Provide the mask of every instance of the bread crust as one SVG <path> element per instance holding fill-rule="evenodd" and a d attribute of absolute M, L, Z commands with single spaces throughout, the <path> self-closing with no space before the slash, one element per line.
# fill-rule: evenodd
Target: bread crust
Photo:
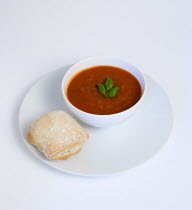
<path fill-rule="evenodd" d="M 68 155 L 64 155 L 62 156 L 61 154 L 61 156 L 57 158 L 53 158 L 52 160 L 63 160 L 67 159 L 71 156 L 78 153 L 82 150 L 82 147 L 80 148 L 74 152 Z"/>
<path fill-rule="evenodd" d="M 32 135 L 30 129 L 27 135 L 27 138 L 30 143 L 34 145 L 35 145 L 35 140 Z"/>
<path fill-rule="evenodd" d="M 63 111 L 57 110 L 59 111 L 54 111 L 47 114 L 41 117 L 32 123 L 29 129 L 27 136 L 28 141 L 32 144 L 36 146 L 40 151 L 44 153 L 47 158 L 51 160 L 63 160 L 79 152 L 82 148 L 84 142 L 88 140 L 88 135 L 82 127 L 71 117 Z"/>

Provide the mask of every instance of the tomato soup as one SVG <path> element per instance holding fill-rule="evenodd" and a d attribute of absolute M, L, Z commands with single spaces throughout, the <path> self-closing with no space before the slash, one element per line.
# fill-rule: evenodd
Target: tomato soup
<path fill-rule="evenodd" d="M 101 65 L 102 66 L 95 66 L 85 69 L 74 75 L 68 85 L 67 90 L 67 96 L 69 101 L 77 108 L 85 112 L 93 114 L 102 115 L 106 115 L 118 113 L 126 110 L 136 104 L 141 97 L 142 93 L 141 87 L 139 82 L 132 74 L 125 70 L 118 67 Z M 109 77 L 113 80 L 114 87 L 119 87 L 118 93 L 115 97 L 107 98 L 99 91 L 97 84 L 105 84 L 105 80 Z"/>

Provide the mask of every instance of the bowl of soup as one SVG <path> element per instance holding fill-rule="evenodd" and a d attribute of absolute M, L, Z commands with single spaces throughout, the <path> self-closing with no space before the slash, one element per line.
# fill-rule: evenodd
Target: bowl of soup
<path fill-rule="evenodd" d="M 72 66 L 66 73 L 63 78 L 61 87 L 63 96 L 67 106 L 73 112 L 76 117 L 85 123 L 97 127 L 108 127 L 119 123 L 129 118 L 142 103 L 146 90 L 146 82 L 143 73 L 137 68 L 125 60 L 111 57 L 92 57 L 81 61 Z"/>

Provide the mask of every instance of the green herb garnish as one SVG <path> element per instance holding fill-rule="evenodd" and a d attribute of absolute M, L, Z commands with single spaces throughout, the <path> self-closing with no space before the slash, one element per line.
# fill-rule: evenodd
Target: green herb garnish
<path fill-rule="evenodd" d="M 104 85 L 102 84 L 97 84 L 97 86 L 101 94 L 102 92 L 103 96 L 104 94 L 106 98 L 111 98 L 117 96 L 118 93 L 120 88 L 118 87 L 114 87 L 114 85 L 113 81 L 109 76 L 106 80 Z"/>
<path fill-rule="evenodd" d="M 105 86 L 101 84 L 97 84 L 98 88 L 100 92 L 101 93 L 105 95 L 106 95 L 106 90 Z"/>
<path fill-rule="evenodd" d="M 108 93 L 108 97 L 115 97 L 117 95 L 120 88 L 119 87 L 115 87 L 111 89 L 110 89 Z"/>
<path fill-rule="evenodd" d="M 105 86 L 107 90 L 111 90 L 109 89 L 113 88 L 113 80 L 109 77 L 108 77 L 105 82 Z"/>

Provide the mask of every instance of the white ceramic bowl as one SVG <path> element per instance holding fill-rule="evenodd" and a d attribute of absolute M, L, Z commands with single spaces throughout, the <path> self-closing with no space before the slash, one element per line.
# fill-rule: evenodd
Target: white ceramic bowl
<path fill-rule="evenodd" d="M 127 61 L 117 58 L 109 57 L 91 57 L 89 58 L 81 61 L 72 66 L 66 73 L 64 76 L 61 87 L 63 96 L 67 106 L 74 113 L 77 118 L 86 123 L 93 126 L 98 127 L 107 127 L 112 126 L 119 123 L 124 120 L 128 119 L 135 111 L 139 106 L 144 97 L 146 90 L 146 82 L 143 73 L 135 67 L 127 62 Z M 67 92 L 67 87 L 72 77 L 78 72 L 89 67 L 95 66 L 99 66 L 97 65 L 106 65 L 119 67 L 129 72 L 135 76 L 138 80 L 141 86 L 142 90 L 142 96 L 138 102 L 135 105 L 128 109 L 122 112 L 114 114 L 106 115 L 101 115 L 91 114 L 83 111 L 77 108 L 71 104 L 67 97 L 66 90 Z"/>

